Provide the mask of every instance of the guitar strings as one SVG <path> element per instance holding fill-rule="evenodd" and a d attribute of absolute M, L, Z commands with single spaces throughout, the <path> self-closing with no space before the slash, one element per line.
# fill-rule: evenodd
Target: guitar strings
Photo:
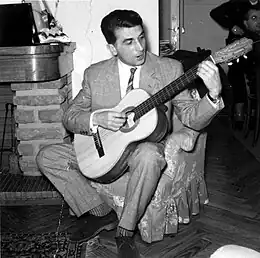
<path fill-rule="evenodd" d="M 172 98 L 172 97 L 176 92 L 176 94 L 184 88 L 191 82 L 195 79 L 197 78 L 197 74 L 196 74 L 198 66 L 198 65 L 193 66 L 195 67 L 190 68 L 187 72 L 183 74 L 174 81 L 170 83 L 148 99 L 137 106 L 132 111 L 136 114 L 135 118 L 136 120 L 153 108 L 158 106 L 162 103 L 164 103 L 168 100 Z M 212 57 L 210 56 L 203 60 L 208 60 Z"/>

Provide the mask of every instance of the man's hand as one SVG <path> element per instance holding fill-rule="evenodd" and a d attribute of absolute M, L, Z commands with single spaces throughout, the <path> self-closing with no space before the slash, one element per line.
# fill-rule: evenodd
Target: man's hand
<path fill-rule="evenodd" d="M 220 94 L 222 89 L 222 85 L 221 82 L 218 68 L 213 62 L 209 61 L 203 61 L 203 62 L 199 64 L 197 72 L 197 74 L 204 82 L 209 91 L 210 96 L 214 99 L 218 98 Z"/>
<path fill-rule="evenodd" d="M 94 114 L 93 117 L 93 125 L 98 125 L 106 129 L 108 129 L 114 131 L 118 131 L 123 125 L 126 121 L 126 115 L 123 113 L 112 111 L 102 111 L 104 112 L 99 112 Z"/>
<path fill-rule="evenodd" d="M 234 25 L 231 30 L 233 33 L 233 34 L 241 36 L 244 34 L 244 30 L 239 27 L 240 26 Z"/>

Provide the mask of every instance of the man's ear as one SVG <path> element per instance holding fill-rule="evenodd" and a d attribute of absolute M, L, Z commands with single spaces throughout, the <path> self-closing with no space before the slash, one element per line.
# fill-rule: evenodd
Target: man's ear
<path fill-rule="evenodd" d="M 113 44 L 108 44 L 107 47 L 113 56 L 116 56 L 117 55 L 117 51 Z"/>
<path fill-rule="evenodd" d="M 244 20 L 243 23 L 246 29 L 248 29 L 248 27 L 247 20 Z"/>

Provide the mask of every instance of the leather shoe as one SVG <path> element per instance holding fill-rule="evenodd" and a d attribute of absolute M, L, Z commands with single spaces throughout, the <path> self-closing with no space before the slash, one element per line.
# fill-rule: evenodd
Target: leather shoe
<path fill-rule="evenodd" d="M 134 241 L 134 238 L 132 237 L 125 236 L 121 236 L 119 237 L 115 237 L 116 241 L 118 253 L 118 258 L 141 258 L 140 254 Z"/>
<path fill-rule="evenodd" d="M 102 217 L 95 216 L 91 214 L 85 214 L 80 217 L 76 223 L 76 228 L 70 237 L 70 241 L 84 242 L 89 240 L 97 235 L 102 231 L 105 230 L 109 231 L 114 229 L 116 228 L 118 224 L 118 220 L 116 212 L 113 209 L 111 212 L 106 215 Z"/>

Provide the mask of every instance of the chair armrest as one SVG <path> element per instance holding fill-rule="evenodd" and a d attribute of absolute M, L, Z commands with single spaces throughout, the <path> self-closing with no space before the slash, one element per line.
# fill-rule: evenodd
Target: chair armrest
<path fill-rule="evenodd" d="M 172 133 L 172 134 L 168 136 L 167 143 L 174 144 L 176 150 L 177 147 L 178 148 L 188 152 L 193 150 L 198 137 L 200 133 L 196 131 L 186 127 L 184 127 Z"/>

